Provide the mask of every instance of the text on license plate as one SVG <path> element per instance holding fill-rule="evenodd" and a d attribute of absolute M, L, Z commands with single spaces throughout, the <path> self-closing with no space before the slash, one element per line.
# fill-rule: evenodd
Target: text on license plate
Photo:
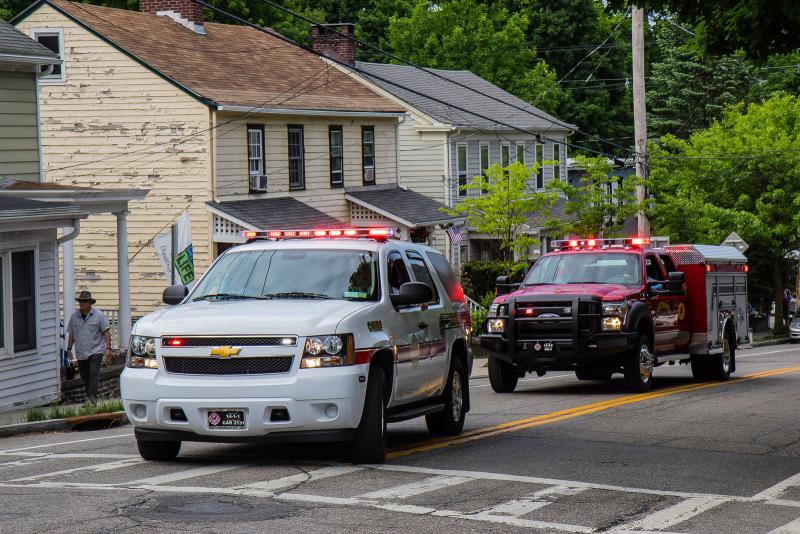
<path fill-rule="evenodd" d="M 209 428 L 216 429 L 238 429 L 246 427 L 246 423 L 245 410 L 241 409 L 211 409 L 207 411 L 207 423 Z"/>

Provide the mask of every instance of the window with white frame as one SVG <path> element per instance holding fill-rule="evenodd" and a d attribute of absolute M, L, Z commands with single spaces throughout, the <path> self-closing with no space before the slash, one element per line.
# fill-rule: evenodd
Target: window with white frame
<path fill-rule="evenodd" d="M 362 126 L 362 177 L 364 185 L 374 184 L 376 179 L 375 174 L 375 136 L 374 127 L 370 126 Z"/>
<path fill-rule="evenodd" d="M 553 158 L 554 162 L 553 169 L 553 175 L 554 179 L 561 179 L 561 168 L 560 164 L 561 160 L 561 145 L 557 143 L 553 145 Z"/>
<path fill-rule="evenodd" d="M 501 147 L 501 166 L 505 168 L 509 166 L 511 162 L 510 157 L 510 144 L 503 144 Z"/>
<path fill-rule="evenodd" d="M 299 125 L 290 125 L 287 127 L 288 135 L 289 182 L 290 190 L 301 190 L 305 188 L 304 131 L 303 126 Z"/>
<path fill-rule="evenodd" d="M 525 145 L 522 143 L 516 145 L 516 161 L 524 165 L 525 163 Z"/>
<path fill-rule="evenodd" d="M 264 125 L 248 125 L 247 129 L 248 149 L 248 154 L 249 176 L 261 176 L 265 175 L 265 152 L 264 129 Z"/>
<path fill-rule="evenodd" d="M 536 160 L 539 164 L 537 171 L 536 181 L 536 185 L 537 189 L 544 189 L 544 183 L 543 166 L 542 164 L 544 159 L 543 154 L 543 145 L 537 144 L 535 148 L 535 154 Z"/>
<path fill-rule="evenodd" d="M 64 49 L 63 38 L 63 31 L 60 29 L 41 28 L 32 30 L 34 39 L 41 44 L 56 54 L 63 62 L 63 53 Z M 65 79 L 65 73 L 63 63 L 54 65 L 51 73 L 40 77 L 40 82 L 51 83 L 63 82 Z"/>
<path fill-rule="evenodd" d="M 339 187 L 343 186 L 343 131 L 341 126 L 329 126 L 329 148 L 330 170 L 330 183 L 331 187 Z"/>
<path fill-rule="evenodd" d="M 489 151 L 490 149 L 488 144 L 484 143 L 480 145 L 480 166 L 481 178 L 483 183 L 482 188 L 482 192 L 488 192 L 488 179 L 487 172 L 490 166 L 490 155 Z"/>
<path fill-rule="evenodd" d="M 467 167 L 468 161 L 467 144 L 458 144 L 456 148 L 457 154 L 457 173 L 459 190 L 457 195 L 462 197 L 467 195 L 466 186 L 468 182 L 468 172 Z"/>
<path fill-rule="evenodd" d="M 11 355 L 35 350 L 38 346 L 38 336 L 36 315 L 37 309 L 37 254 L 34 248 L 0 252 L 0 355 Z"/>

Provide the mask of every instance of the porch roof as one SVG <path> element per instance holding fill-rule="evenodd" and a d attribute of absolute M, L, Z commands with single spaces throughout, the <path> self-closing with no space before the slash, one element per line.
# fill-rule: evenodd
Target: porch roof
<path fill-rule="evenodd" d="M 342 222 L 292 197 L 240 200 L 234 201 L 210 202 L 206 203 L 208 210 L 237 224 L 247 229 L 259 231 L 273 229 L 308 229 L 343 226 Z"/>
<path fill-rule="evenodd" d="M 371 186 L 347 189 L 345 197 L 348 201 L 358 204 L 410 228 L 457 222 L 463 218 L 451 216 L 442 211 L 446 205 L 416 191 L 392 185 L 393 186 Z"/>

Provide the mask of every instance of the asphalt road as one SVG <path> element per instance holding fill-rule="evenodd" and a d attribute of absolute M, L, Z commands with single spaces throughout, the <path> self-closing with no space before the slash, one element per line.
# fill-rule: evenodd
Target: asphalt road
<path fill-rule="evenodd" d="M 493 394 L 486 378 L 471 381 L 472 405 L 464 435 L 454 439 L 430 440 L 421 420 L 390 426 L 391 456 L 383 466 L 355 466 L 342 462 L 343 448 L 329 445 L 274 447 L 243 445 L 185 444 L 178 460 L 161 465 L 140 460 L 129 427 L 96 432 L 50 434 L 0 439 L 0 532 L 301 532 L 305 533 L 402 532 L 577 532 L 800 533 L 800 349 L 788 345 L 739 352 L 737 379 L 726 383 L 694 383 L 688 368 L 675 366 L 656 369 L 656 388 L 648 394 L 630 395 L 619 378 L 609 382 L 579 382 L 567 372 L 525 378 L 514 394 Z"/>

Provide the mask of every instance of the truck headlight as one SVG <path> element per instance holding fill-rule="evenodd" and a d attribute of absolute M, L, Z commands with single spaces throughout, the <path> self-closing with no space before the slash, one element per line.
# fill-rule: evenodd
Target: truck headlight
<path fill-rule="evenodd" d="M 158 367 L 155 350 L 156 341 L 154 337 L 138 336 L 131 336 L 130 344 L 126 366 L 133 368 L 144 368 L 157 369 Z"/>
<path fill-rule="evenodd" d="M 602 304 L 602 330 L 609 332 L 617 332 L 621 331 L 628 310 L 628 306 L 626 302 L 608 302 Z"/>
<path fill-rule="evenodd" d="M 351 335 L 326 335 L 324 336 L 311 336 L 306 339 L 303 355 L 301 359 L 300 367 L 305 369 L 349 365 L 353 363 L 353 339 Z"/>
<path fill-rule="evenodd" d="M 491 318 L 487 320 L 487 333 L 492 334 L 497 334 L 505 332 L 505 318 Z"/>

